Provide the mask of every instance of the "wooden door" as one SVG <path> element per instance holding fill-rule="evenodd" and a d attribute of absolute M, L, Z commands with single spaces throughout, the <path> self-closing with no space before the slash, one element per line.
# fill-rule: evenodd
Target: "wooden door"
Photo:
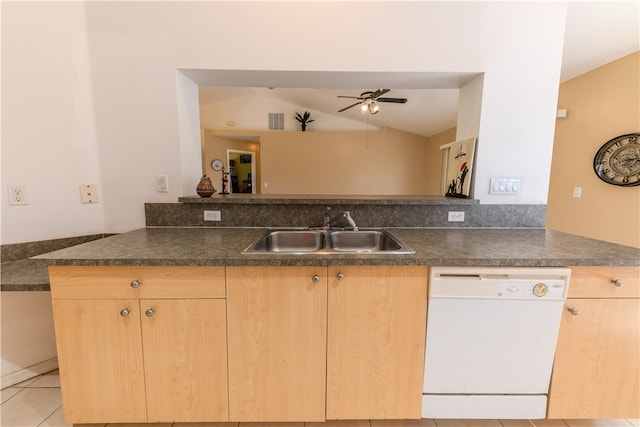
<path fill-rule="evenodd" d="M 420 418 L 423 380 L 427 298 L 428 267 L 418 266 L 349 266 L 345 267 L 329 267 L 328 311 L 327 410 L 327 419 L 397 419 Z"/>
<path fill-rule="evenodd" d="M 149 422 L 177 422 L 228 421 L 226 329 L 226 314 L 225 299 L 181 299 L 179 300 L 141 300 L 142 328 L 148 415 Z"/>
<path fill-rule="evenodd" d="M 326 346 L 326 306 L 327 290 L 326 267 L 228 267 L 227 272 L 228 335 L 229 369 L 229 407 L 231 421 L 323 421 L 325 416 Z"/>
<path fill-rule="evenodd" d="M 574 316 L 567 308 L 563 315 L 551 385 L 548 418 L 640 418 L 640 370 L 639 366 L 640 360 L 640 299 L 568 299 L 566 305 L 579 311 Z"/>
<path fill-rule="evenodd" d="M 94 423 L 147 422 L 146 410 L 139 307 L 137 300 L 52 300 L 65 422 L 70 423 Z"/>

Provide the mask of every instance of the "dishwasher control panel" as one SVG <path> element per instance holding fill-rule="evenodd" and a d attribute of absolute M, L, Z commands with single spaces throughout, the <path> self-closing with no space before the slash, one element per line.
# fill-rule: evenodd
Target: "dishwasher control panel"
<path fill-rule="evenodd" d="M 544 298 L 549 298 L 560 299 L 564 298 L 565 282 L 563 281 L 541 279 L 540 281 L 525 281 L 520 283 L 509 281 L 499 281 L 497 288 L 497 296 L 502 297 L 521 297 Z"/>
<path fill-rule="evenodd" d="M 430 297 L 451 298 L 503 298 L 545 300 L 566 298 L 570 275 L 570 269 L 564 268 L 530 268 L 472 267 L 432 267 L 430 276 L 429 293 Z"/>

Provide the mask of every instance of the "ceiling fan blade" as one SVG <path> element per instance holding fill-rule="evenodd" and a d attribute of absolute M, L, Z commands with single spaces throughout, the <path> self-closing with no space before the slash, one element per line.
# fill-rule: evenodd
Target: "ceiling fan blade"
<path fill-rule="evenodd" d="M 339 95 L 336 97 L 340 98 L 344 98 L 357 99 L 363 100 L 365 98 L 353 96 L 345 96 Z"/>
<path fill-rule="evenodd" d="M 384 97 L 386 98 L 377 98 L 376 101 L 382 102 L 397 103 L 401 103 L 403 104 L 407 102 L 407 99 L 405 98 L 390 98 Z"/>
<path fill-rule="evenodd" d="M 361 102 L 356 102 L 358 103 L 355 103 L 339 110 L 338 111 L 338 112 L 342 112 L 356 106 L 357 105 L 361 104 Z"/>
<path fill-rule="evenodd" d="M 390 89 L 379 89 L 377 90 L 371 94 L 371 98 L 376 99 L 380 96 L 390 91 Z"/>

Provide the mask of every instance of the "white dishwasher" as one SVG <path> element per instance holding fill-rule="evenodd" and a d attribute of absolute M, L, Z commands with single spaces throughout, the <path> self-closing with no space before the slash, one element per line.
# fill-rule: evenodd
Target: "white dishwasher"
<path fill-rule="evenodd" d="M 488 418 L 539 419 L 546 417 L 547 397 L 561 317 L 569 283 L 570 269 L 564 268 L 432 267 L 430 274 L 422 413 L 423 418 Z"/>

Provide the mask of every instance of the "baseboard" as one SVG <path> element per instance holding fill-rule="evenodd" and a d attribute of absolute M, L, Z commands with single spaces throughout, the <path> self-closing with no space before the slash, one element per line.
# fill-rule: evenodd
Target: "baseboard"
<path fill-rule="evenodd" d="M 57 357 L 39 363 L 1 377 L 1 388 L 3 389 L 25 381 L 36 376 L 44 374 L 58 368 L 58 361 Z"/>

